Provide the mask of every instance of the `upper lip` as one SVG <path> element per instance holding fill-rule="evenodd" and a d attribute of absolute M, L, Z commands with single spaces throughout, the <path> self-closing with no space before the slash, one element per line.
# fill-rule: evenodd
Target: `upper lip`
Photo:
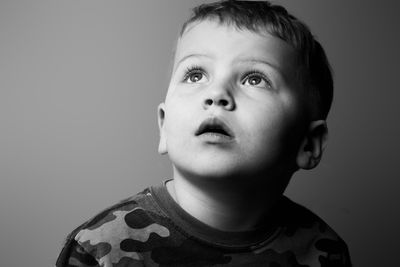
<path fill-rule="evenodd" d="M 232 137 L 234 136 L 233 132 L 230 128 L 225 122 L 220 119 L 216 117 L 212 117 L 212 118 L 205 119 L 200 125 L 197 130 L 195 134 L 197 136 L 207 132 L 215 132 L 227 135 L 228 136 Z"/>

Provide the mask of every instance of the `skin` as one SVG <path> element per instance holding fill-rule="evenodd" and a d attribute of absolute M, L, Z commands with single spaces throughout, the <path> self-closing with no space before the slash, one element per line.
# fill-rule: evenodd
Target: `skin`
<path fill-rule="evenodd" d="M 244 30 L 239 30 L 232 26 L 220 25 L 216 22 L 208 20 L 192 24 L 178 41 L 173 70 L 165 102 L 159 105 L 158 112 L 160 135 L 159 153 L 168 154 L 173 166 L 173 180 L 167 184 L 168 191 L 180 206 L 190 214 L 201 221 L 217 229 L 228 231 L 240 231 L 252 229 L 268 217 L 268 213 L 282 194 L 293 173 L 300 168 L 309 169 L 318 165 L 326 139 L 326 125 L 324 121 L 314 121 L 309 123 L 306 118 L 298 84 L 295 78 L 296 68 L 295 52 L 289 44 L 267 33 L 260 34 Z M 223 122 L 230 130 L 230 136 L 210 133 L 195 135 L 201 124 L 208 119 L 216 119 Z"/>

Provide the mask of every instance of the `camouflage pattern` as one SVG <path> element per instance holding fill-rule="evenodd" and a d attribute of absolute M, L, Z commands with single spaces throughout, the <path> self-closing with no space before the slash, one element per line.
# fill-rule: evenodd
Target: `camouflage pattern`
<path fill-rule="evenodd" d="M 173 266 L 266 266 L 270 267 L 289 266 L 303 267 L 308 266 L 337 267 L 341 266 L 346 267 L 351 265 L 347 246 L 330 227 L 310 211 L 291 201 L 285 197 L 279 211 L 274 229 L 267 237 L 263 237 L 256 243 L 246 246 L 231 246 L 222 242 L 217 243 L 197 236 L 196 232 L 182 226 L 169 213 L 162 202 L 157 200 L 154 190 L 148 189 L 106 210 L 79 227 L 70 234 L 56 264 L 57 267 L 69 267 L 76 266 L 83 267 L 94 266 L 111 267 L 158 266 L 162 267 Z"/>

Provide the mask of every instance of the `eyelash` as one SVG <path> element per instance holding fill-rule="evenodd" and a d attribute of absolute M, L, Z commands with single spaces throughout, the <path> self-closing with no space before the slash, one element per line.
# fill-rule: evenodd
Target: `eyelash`
<path fill-rule="evenodd" d="M 272 87 L 272 84 L 270 80 L 265 74 L 257 70 L 250 70 L 244 74 L 242 80 L 241 78 L 241 83 L 245 82 L 244 81 L 252 76 L 259 76 L 262 80 L 263 78 L 264 82 L 269 86 L 267 87 Z M 191 66 L 187 67 L 185 72 L 184 73 L 183 81 L 187 81 L 193 73 L 199 72 L 200 73 L 206 77 L 205 72 L 203 68 L 197 65 L 193 65 L 195 66 Z"/>
<path fill-rule="evenodd" d="M 193 66 L 187 67 L 185 72 L 184 73 L 183 81 L 187 81 L 189 79 L 190 75 L 197 72 L 203 74 L 201 75 L 205 75 L 205 72 L 203 68 L 199 66 L 195 65 Z"/>
<path fill-rule="evenodd" d="M 263 79 L 268 86 L 268 87 L 272 87 L 272 84 L 269 78 L 263 73 L 257 70 L 253 70 L 246 72 L 242 79 L 242 83 L 248 79 L 249 78 L 253 76 L 258 76 Z"/>

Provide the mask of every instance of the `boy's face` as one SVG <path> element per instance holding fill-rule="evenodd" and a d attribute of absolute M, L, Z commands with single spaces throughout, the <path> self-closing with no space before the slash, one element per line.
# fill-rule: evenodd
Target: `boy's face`
<path fill-rule="evenodd" d="M 232 26 L 221 25 L 212 21 L 204 21 L 192 25 L 183 35 L 178 42 L 172 76 L 165 102 L 159 106 L 160 143 L 159 153 L 168 153 L 174 167 L 174 175 L 184 175 L 190 177 L 222 178 L 237 177 L 263 179 L 277 177 L 291 173 L 296 169 L 295 157 L 304 132 L 305 126 L 298 88 L 295 77 L 296 59 L 294 50 L 283 41 L 266 33 L 262 35 L 245 30 L 238 30 Z"/>

